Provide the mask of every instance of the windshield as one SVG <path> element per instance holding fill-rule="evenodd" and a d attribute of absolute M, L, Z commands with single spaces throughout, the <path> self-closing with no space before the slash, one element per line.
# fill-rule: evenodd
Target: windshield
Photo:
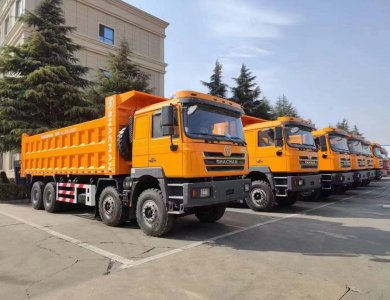
<path fill-rule="evenodd" d="M 370 145 L 366 144 L 362 144 L 362 146 L 363 154 L 367 155 L 371 155 L 371 152 Z"/>
<path fill-rule="evenodd" d="M 287 125 L 286 127 L 285 125 L 285 132 L 287 144 L 292 147 L 296 147 L 298 148 L 303 147 L 307 147 L 315 149 L 316 148 L 313 136 L 310 128 L 302 126 Z"/>
<path fill-rule="evenodd" d="M 383 155 L 381 149 L 377 147 L 374 147 L 373 149 L 373 153 L 376 157 L 383 158 Z"/>
<path fill-rule="evenodd" d="M 245 143 L 244 140 L 243 128 L 240 115 L 236 113 L 223 109 L 211 106 L 201 104 L 195 104 L 193 105 L 184 105 L 183 110 L 184 128 L 186 135 L 192 138 L 225 141 L 230 141 L 236 143 Z"/>
<path fill-rule="evenodd" d="M 329 135 L 329 139 L 330 145 L 332 150 L 336 152 L 349 152 L 348 144 L 347 142 L 347 138 L 343 136 L 339 135 L 335 135 L 331 134 L 333 135 Z"/>
<path fill-rule="evenodd" d="M 361 142 L 357 140 L 348 140 L 348 146 L 351 153 L 356 154 L 361 154 L 363 151 Z"/>

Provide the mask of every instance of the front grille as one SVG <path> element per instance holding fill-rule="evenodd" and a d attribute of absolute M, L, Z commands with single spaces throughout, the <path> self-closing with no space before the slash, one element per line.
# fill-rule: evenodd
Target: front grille
<path fill-rule="evenodd" d="M 243 171 L 245 164 L 245 153 L 233 153 L 229 156 L 225 156 L 223 153 L 217 152 L 205 152 L 204 155 L 205 159 L 204 160 L 206 167 L 207 172 L 228 171 Z"/>
<path fill-rule="evenodd" d="M 366 163 L 365 165 L 365 160 L 363 159 L 358 159 L 358 167 L 365 167 Z"/>
<path fill-rule="evenodd" d="M 318 158 L 316 157 L 300 156 L 299 158 L 300 166 L 303 168 L 308 169 L 313 168 L 317 168 L 318 166 Z"/>
<path fill-rule="evenodd" d="M 341 158 L 340 160 L 340 164 L 341 168 L 350 168 L 351 166 L 351 160 L 347 158 Z"/>
<path fill-rule="evenodd" d="M 373 160 L 368 160 L 367 163 L 367 167 L 372 168 L 374 165 Z"/>

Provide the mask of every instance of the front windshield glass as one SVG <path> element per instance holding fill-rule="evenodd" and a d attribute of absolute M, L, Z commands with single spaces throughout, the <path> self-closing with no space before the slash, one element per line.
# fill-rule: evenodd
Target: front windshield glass
<path fill-rule="evenodd" d="M 183 106 L 184 126 L 185 133 L 190 137 L 193 138 L 214 140 L 227 141 L 238 143 L 244 143 L 244 139 L 243 128 L 240 115 L 234 112 L 212 106 L 201 104 L 192 104 Z"/>
<path fill-rule="evenodd" d="M 362 144 L 362 146 L 363 154 L 367 155 L 371 155 L 371 152 L 370 145 L 366 144 Z"/>
<path fill-rule="evenodd" d="M 357 140 L 348 140 L 348 146 L 351 153 L 355 154 L 359 154 L 363 153 L 363 151 L 361 141 Z"/>
<path fill-rule="evenodd" d="M 373 150 L 373 154 L 377 157 L 382 158 L 383 156 L 381 149 L 377 147 L 374 147 Z"/>
<path fill-rule="evenodd" d="M 285 134 L 288 146 L 300 148 L 301 147 L 307 147 L 315 149 L 316 148 L 314 139 L 312 133 L 312 129 L 302 126 L 298 125 L 296 126 L 292 125 L 289 125 L 285 126 Z"/>
<path fill-rule="evenodd" d="M 349 152 L 348 144 L 347 142 L 347 138 L 341 135 L 335 135 L 331 134 L 333 135 L 329 135 L 329 139 L 330 145 L 332 150 L 336 152 Z"/>

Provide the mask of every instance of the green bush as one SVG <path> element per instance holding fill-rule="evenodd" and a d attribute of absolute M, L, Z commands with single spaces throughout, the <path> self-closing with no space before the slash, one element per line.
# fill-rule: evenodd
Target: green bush
<path fill-rule="evenodd" d="M 30 198 L 30 189 L 29 185 L 18 185 L 11 183 L 9 184 L 0 184 L 0 201 L 1 201 L 21 200 Z"/>

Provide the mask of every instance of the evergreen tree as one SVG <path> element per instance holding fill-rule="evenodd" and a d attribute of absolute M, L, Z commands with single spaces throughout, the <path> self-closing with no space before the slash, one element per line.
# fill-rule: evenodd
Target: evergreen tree
<path fill-rule="evenodd" d="M 350 131 L 350 126 L 348 120 L 344 118 L 341 122 L 337 122 L 336 127 L 337 128 L 345 131 L 349 133 Z"/>
<path fill-rule="evenodd" d="M 22 46 L 5 46 L 0 56 L 0 67 L 3 76 L 0 80 L 0 151 L 19 149 L 21 136 L 22 133 L 34 134 L 84 121 L 92 117 L 93 111 L 90 104 L 83 98 L 81 90 L 88 85 L 88 81 L 83 78 L 88 69 L 79 65 L 74 53 L 80 49 L 67 35 L 75 29 L 65 25 L 64 13 L 61 8 L 62 0 L 42 0 L 34 12 L 28 12 L 20 19 L 32 29 L 31 35 Z"/>
<path fill-rule="evenodd" d="M 230 99 L 240 104 L 243 108 L 246 114 L 261 118 L 270 118 L 272 115 L 272 110 L 271 106 L 269 102 L 265 97 L 260 97 L 262 96 L 262 92 L 260 88 L 255 81 L 257 76 L 253 76 L 249 69 L 244 65 L 242 65 L 239 76 L 233 79 L 237 85 L 232 88 L 233 97 Z"/>
<path fill-rule="evenodd" d="M 115 53 L 110 53 L 108 59 L 108 65 L 107 72 L 99 72 L 97 78 L 97 82 L 92 88 L 87 91 L 88 97 L 91 101 L 95 103 L 98 110 L 98 115 L 100 116 L 104 115 L 104 109 L 105 97 L 130 91 L 133 90 L 149 93 L 153 91 L 148 87 L 149 83 L 150 77 L 139 69 L 129 58 L 131 53 L 130 48 L 127 42 L 124 39 Z"/>
<path fill-rule="evenodd" d="M 351 129 L 350 133 L 363 138 L 364 136 L 359 130 L 357 126 L 358 125 L 354 125 L 352 131 Z"/>
<path fill-rule="evenodd" d="M 284 95 L 283 95 L 279 97 L 275 104 L 273 108 L 273 112 L 276 117 L 287 116 L 295 117 L 299 117 L 297 110 L 290 101 L 288 101 L 287 97 Z"/>
<path fill-rule="evenodd" d="M 213 75 L 210 78 L 210 82 L 201 81 L 202 84 L 208 88 L 208 94 L 219 97 L 226 98 L 227 96 L 227 90 L 228 86 L 222 82 L 222 64 L 219 63 L 219 61 L 216 61 Z"/>

